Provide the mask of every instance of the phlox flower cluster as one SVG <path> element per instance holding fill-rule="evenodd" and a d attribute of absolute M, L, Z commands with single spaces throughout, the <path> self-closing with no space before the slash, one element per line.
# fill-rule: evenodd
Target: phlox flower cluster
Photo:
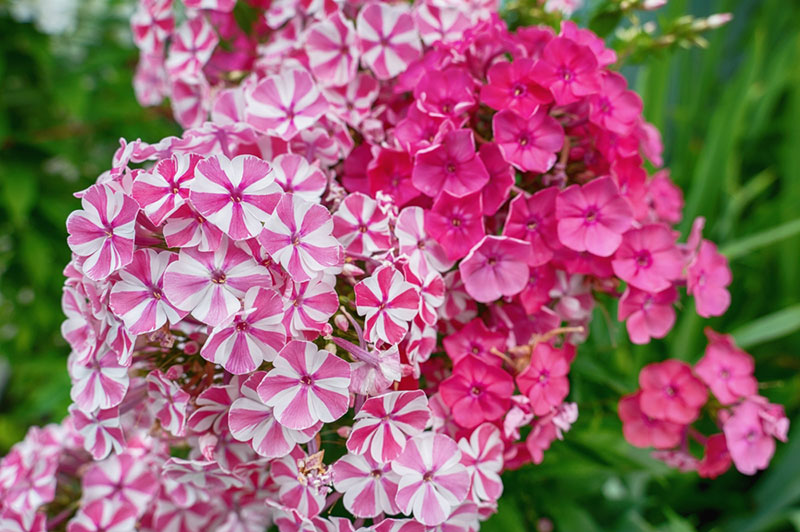
<path fill-rule="evenodd" d="M 391 2 L 312 0 L 141 0 L 131 24 L 141 54 L 134 87 L 142 105 L 156 105 L 167 96 L 184 134 L 152 143 L 122 140 L 108 171 L 79 195 L 81 206 L 66 221 L 73 258 L 65 270 L 63 335 L 72 348 L 68 363 L 74 405 L 63 424 L 33 430 L 0 464 L 0 518 L 5 530 L 40 530 L 66 522 L 68 532 L 98 530 L 257 531 L 274 524 L 282 531 L 473 531 L 496 510 L 504 471 L 543 461 L 546 450 L 578 420 L 578 405 L 569 401 L 571 365 L 585 340 L 597 295 L 619 297 L 619 316 L 635 344 L 666 336 L 675 321 L 675 304 L 684 288 L 703 317 L 720 315 L 729 306 L 727 261 L 696 227 L 685 243 L 671 227 L 681 219 L 682 197 L 664 169 L 650 176 L 647 168 L 662 165 L 659 133 L 641 117 L 642 101 L 610 67 L 617 57 L 596 35 L 565 21 L 558 32 L 545 26 L 509 30 L 497 14 L 497 0 Z M 642 391 L 623 401 L 620 411 L 631 443 L 681 453 L 710 390 L 724 407 L 718 414 L 724 436 L 703 440 L 715 473 L 727 455 L 745 473 L 764 467 L 786 427 L 782 411 L 756 395 L 750 358 L 716 336 L 713 353 L 693 369 L 673 360 L 643 370 Z"/>

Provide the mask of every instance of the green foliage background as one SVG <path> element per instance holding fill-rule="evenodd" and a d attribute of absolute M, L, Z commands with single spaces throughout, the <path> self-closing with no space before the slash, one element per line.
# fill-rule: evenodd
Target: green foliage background
<path fill-rule="evenodd" d="M 485 525 L 486 531 L 531 532 L 551 522 L 558 532 L 686 532 L 697 531 L 750 532 L 800 529 L 800 199 L 800 3 L 794 0 L 672 0 L 652 17 L 661 23 L 687 13 L 699 16 L 730 10 L 735 17 L 731 24 L 708 35 L 709 48 L 655 53 L 624 71 L 644 99 L 646 117 L 664 133 L 666 164 L 687 196 L 684 233 L 694 215 L 707 216 L 706 232 L 730 258 L 734 276 L 732 308 L 724 317 L 708 321 L 698 318 L 691 303 L 680 311 L 678 324 L 665 340 L 634 347 L 626 340 L 624 328 L 599 308 L 593 322 L 590 342 L 583 346 L 573 367 L 571 396 L 582 408 L 579 420 L 564 441 L 554 443 L 543 464 L 508 474 L 499 513 Z M 77 34 L 55 38 L 39 34 L 32 25 L 16 23 L 0 8 L 0 369 L 0 456 L 32 426 L 62 419 L 69 403 L 69 381 L 64 367 L 68 348 L 59 335 L 61 270 L 69 258 L 64 220 L 80 204 L 70 194 L 87 186 L 108 167 L 119 137 L 153 140 L 179 132 L 166 109 L 141 109 L 134 99 L 130 81 L 137 58 L 126 33 L 125 3 L 112 2 L 107 10 L 82 15 Z M 623 441 L 615 411 L 618 396 L 635 390 L 638 371 L 644 364 L 670 356 L 693 362 L 703 353 L 703 326 L 735 334 L 738 342 L 755 356 L 763 394 L 784 405 L 794 424 L 789 444 L 782 444 L 768 472 L 749 478 L 732 471 L 711 482 L 673 471 Z M 577 16 L 587 21 L 597 3 L 587 0 L 589 6 Z"/>

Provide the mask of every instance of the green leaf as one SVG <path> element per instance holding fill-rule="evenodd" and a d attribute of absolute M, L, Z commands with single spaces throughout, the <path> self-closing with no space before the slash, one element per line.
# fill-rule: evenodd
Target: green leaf
<path fill-rule="evenodd" d="M 0 166 L 0 174 L 2 174 L 2 201 L 4 206 L 9 213 L 15 225 L 20 226 L 26 222 L 37 197 L 37 184 L 35 176 L 29 167 L 19 164 L 12 164 Z"/>
<path fill-rule="evenodd" d="M 775 227 L 741 239 L 725 245 L 719 250 L 730 259 L 734 259 L 748 254 L 754 251 L 771 245 L 800 234 L 800 218 L 798 218 Z"/>
<path fill-rule="evenodd" d="M 750 348 L 768 341 L 785 336 L 794 332 L 800 330 L 800 303 L 760 318 L 734 330 L 732 333 L 738 345 L 743 348 Z"/>

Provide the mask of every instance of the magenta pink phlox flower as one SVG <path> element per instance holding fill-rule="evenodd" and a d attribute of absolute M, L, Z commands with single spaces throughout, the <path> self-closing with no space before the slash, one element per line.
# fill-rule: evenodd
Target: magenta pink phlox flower
<path fill-rule="evenodd" d="M 190 399 L 190 395 L 159 370 L 154 370 L 146 378 L 148 395 L 150 401 L 149 407 L 160 423 L 162 428 L 179 437 L 184 435 L 185 431 L 188 403 Z"/>
<path fill-rule="evenodd" d="M 78 510 L 77 514 L 67 523 L 67 532 L 127 532 L 134 530 L 136 522 L 136 510 L 131 505 L 107 500 L 95 500 Z"/>
<path fill-rule="evenodd" d="M 676 318 L 673 304 L 678 298 L 677 290 L 672 286 L 663 291 L 654 294 L 629 286 L 620 300 L 618 308 L 618 321 L 626 320 L 626 327 L 631 341 L 636 344 L 647 344 L 651 338 L 663 338 L 672 329 Z"/>
<path fill-rule="evenodd" d="M 95 460 L 103 460 L 113 451 L 118 454 L 124 449 L 125 441 L 122 428 L 120 422 L 119 409 L 115 407 L 86 414 L 75 405 L 71 405 L 69 410 L 75 430 L 79 432 L 83 440 L 84 449 L 90 453 Z"/>
<path fill-rule="evenodd" d="M 699 250 L 696 256 L 689 264 L 687 268 L 687 293 L 695 297 L 695 305 L 699 315 L 706 318 L 723 314 L 730 304 L 730 294 L 726 287 L 731 283 L 732 277 L 727 258 L 718 251 L 715 244 L 707 240 L 703 240 L 700 244 Z"/>
<path fill-rule="evenodd" d="M 477 501 L 491 502 L 499 499 L 503 490 L 503 485 L 500 475 L 503 469 L 503 454 L 505 446 L 499 429 L 491 423 L 483 423 L 474 429 L 468 438 L 461 438 L 458 443 L 462 455 L 461 462 L 466 468 L 471 477 L 470 498 Z"/>
<path fill-rule="evenodd" d="M 479 190 L 489 181 L 489 174 L 475 150 L 475 144 L 473 131 L 469 129 L 458 129 L 445 134 L 440 144 L 429 147 L 417 153 L 412 174 L 413 186 L 428 196 L 437 197 L 442 190 L 459 198 Z"/>
<path fill-rule="evenodd" d="M 530 266 L 540 266 L 549 262 L 553 256 L 553 249 L 558 247 L 555 210 L 558 193 L 556 187 L 550 187 L 541 190 L 532 195 L 519 195 L 510 202 L 508 215 L 503 231 L 503 235 L 530 242 L 531 246 Z"/>
<path fill-rule="evenodd" d="M 287 193 L 293 193 L 310 202 L 319 202 L 322 195 L 327 185 L 327 178 L 317 165 L 309 164 L 306 158 L 296 154 L 283 154 L 276 157 L 272 162 L 272 173 L 277 184 Z"/>
<path fill-rule="evenodd" d="M 548 42 L 543 51 L 541 58 L 534 67 L 534 77 L 541 84 L 550 90 L 554 97 L 556 105 L 564 105 L 575 102 L 588 95 L 599 92 L 601 88 L 601 81 L 600 72 L 596 58 L 589 48 L 581 45 L 566 37 L 556 37 Z"/>
<path fill-rule="evenodd" d="M 274 209 L 280 194 L 280 188 L 274 181 L 269 164 L 254 156 L 244 155 L 229 159 L 223 155 L 215 155 L 198 163 L 196 167 L 196 176 L 191 185 L 190 199 L 193 205 L 204 218 L 216 226 L 233 239 L 241 240 L 257 236 L 262 228 L 262 222 Z"/>
<path fill-rule="evenodd" d="M 775 440 L 765 432 L 761 418 L 759 414 L 760 408 L 756 402 L 750 401 L 745 401 L 734 409 L 732 416 L 726 420 L 722 427 L 728 449 L 735 466 L 741 473 L 752 475 L 768 466 L 775 451 Z"/>
<path fill-rule="evenodd" d="M 364 194 L 356 192 L 345 197 L 333 217 L 334 223 L 334 234 L 346 251 L 355 254 L 368 256 L 381 251 L 385 251 L 391 248 L 391 233 L 389 227 L 389 217 L 380 207 L 375 200 Z"/>
<path fill-rule="evenodd" d="M 416 105 L 423 111 L 433 116 L 447 117 L 454 119 L 470 110 L 475 105 L 474 84 L 473 78 L 466 69 L 459 67 L 452 67 L 444 70 L 432 70 L 426 73 L 414 89 L 414 95 L 416 99 Z"/>
<path fill-rule="evenodd" d="M 219 41 L 217 33 L 208 19 L 203 16 L 196 16 L 187 20 L 173 33 L 166 62 L 166 67 L 170 75 L 176 78 L 191 80 L 203 77 L 202 69 L 209 60 Z"/>
<path fill-rule="evenodd" d="M 634 394 L 628 395 L 620 399 L 618 406 L 619 416 L 623 424 L 622 429 L 624 437 L 631 445 L 642 448 L 651 447 L 658 449 L 668 449 L 676 447 L 683 438 L 686 426 L 682 424 L 664 420 L 657 420 L 643 413 L 640 406 L 641 390 Z"/>
<path fill-rule="evenodd" d="M 753 374 L 754 370 L 754 362 L 753 357 L 736 346 L 731 336 L 719 334 L 708 328 L 706 334 L 709 341 L 704 355 L 695 366 L 695 372 L 708 387 L 721 404 L 726 405 L 732 404 L 740 398 L 756 395 L 758 391 L 758 384 Z"/>
<path fill-rule="evenodd" d="M 442 245 L 450 260 L 457 260 L 464 257 L 475 244 L 482 239 L 485 234 L 481 191 L 477 191 L 460 198 L 451 195 L 443 191 L 436 200 L 431 210 L 426 212 L 425 221 L 425 228 L 432 238 Z"/>
<path fill-rule="evenodd" d="M 639 383 L 642 390 L 640 401 L 641 408 L 644 414 L 655 419 L 671 421 L 675 423 L 686 424 L 693 422 L 699 416 L 700 410 L 707 400 L 707 389 L 700 379 L 694 376 L 690 366 L 684 362 L 672 358 L 662 362 L 649 364 L 642 369 L 639 376 Z"/>
<path fill-rule="evenodd" d="M 487 216 L 493 216 L 507 200 L 511 189 L 515 182 L 515 170 L 507 160 L 496 143 L 483 143 L 479 149 L 479 155 L 490 176 L 489 182 L 483 188 L 481 192 L 482 196 L 483 214 Z"/>
<path fill-rule="evenodd" d="M 97 349 L 87 364 L 68 363 L 68 367 L 72 381 L 70 397 L 81 410 L 88 413 L 101 409 L 109 409 L 121 403 L 129 386 L 128 368 L 120 365 L 114 352 L 103 346 Z"/>
<path fill-rule="evenodd" d="M 97 184 L 89 188 L 81 199 L 82 210 L 74 211 L 67 219 L 67 229 L 69 233 L 68 244 L 73 253 L 83 258 L 82 269 L 86 276 L 95 281 L 104 279 L 115 271 L 129 263 L 132 259 L 134 247 L 134 232 L 135 220 L 139 207 L 135 200 L 120 192 L 115 192 L 110 186 Z"/>
<path fill-rule="evenodd" d="M 196 154 L 175 154 L 171 157 L 158 162 L 151 171 L 139 173 L 133 183 L 132 196 L 138 203 L 154 225 L 161 225 L 165 219 L 183 205 L 189 196 L 190 185 L 194 177 L 195 167 L 201 156 Z"/>
<path fill-rule="evenodd" d="M 502 297 L 510 297 L 520 292 L 527 285 L 529 270 L 528 264 L 530 257 L 530 246 L 528 242 L 504 236 L 487 235 L 476 245 L 462 261 L 459 266 L 459 271 L 463 280 L 466 290 L 476 301 L 486 303 L 494 301 Z"/>
<path fill-rule="evenodd" d="M 271 286 L 271 277 L 267 269 L 257 263 L 249 254 L 238 248 L 227 238 L 223 238 L 219 246 L 214 251 L 202 252 L 194 248 L 181 248 L 178 260 L 168 265 L 164 278 L 164 292 L 170 302 L 180 310 L 191 312 L 195 318 L 213 327 L 227 322 L 241 307 L 240 299 L 251 286 Z"/>
<path fill-rule="evenodd" d="M 241 396 L 234 401 L 230 408 L 228 416 L 228 423 L 232 436 L 239 441 L 249 442 L 255 452 L 264 457 L 273 458 L 285 456 L 298 444 L 306 443 L 314 437 L 323 424 L 319 422 L 304 430 L 294 430 L 285 427 L 278 422 L 273 413 L 273 409 L 265 405 L 258 394 L 258 388 L 267 372 L 260 371 L 253 373 L 241 386 Z"/>
<path fill-rule="evenodd" d="M 246 95 L 246 121 L 257 130 L 287 140 L 291 139 L 298 131 L 312 127 L 328 108 L 328 104 L 311 75 L 304 69 L 297 67 L 287 69 L 263 79 Z"/>
<path fill-rule="evenodd" d="M 569 392 L 569 381 L 567 377 L 570 368 L 570 364 L 564 351 L 556 348 L 546 343 L 538 343 L 532 353 L 529 366 L 515 378 L 521 392 L 529 397 L 533 413 L 539 417 L 549 413 L 555 407 L 562 403 Z"/>
<path fill-rule="evenodd" d="M 537 110 L 540 105 L 550 102 L 553 98 L 549 91 L 537 83 L 532 71 L 535 62 L 527 58 L 522 58 L 509 62 L 499 62 L 494 64 L 487 73 L 488 83 L 481 88 L 481 101 L 490 107 L 496 110 L 510 109 L 522 117 L 529 117 Z"/>
<path fill-rule="evenodd" d="M 562 148 L 564 141 L 564 132 L 560 124 L 541 107 L 529 117 L 524 117 L 509 109 L 505 109 L 495 114 L 492 120 L 492 125 L 495 141 L 503 153 L 506 159 L 519 170 L 540 173 L 544 173 L 551 169 L 556 162 L 558 153 Z"/>
<path fill-rule="evenodd" d="M 211 362 L 222 365 L 227 371 L 235 375 L 240 375 L 253 372 L 264 361 L 272 362 L 286 342 L 285 328 L 282 324 L 283 314 L 283 302 L 279 294 L 273 290 L 254 286 L 247 291 L 243 300 L 243 310 L 235 315 L 233 322 L 221 325 L 214 328 L 205 343 L 200 353 L 202 357 Z"/>
<path fill-rule="evenodd" d="M 361 63 L 372 71 L 378 80 L 386 80 L 396 76 L 407 68 L 421 54 L 421 46 L 418 33 L 408 7 L 401 4 L 371 3 L 361 8 L 356 21 L 356 30 L 359 40 L 361 52 Z"/>
<path fill-rule="evenodd" d="M 627 232 L 612 261 L 612 266 L 615 274 L 636 288 L 655 293 L 668 289 L 671 285 L 672 281 L 677 280 L 682 276 L 684 261 L 680 251 L 675 244 L 676 234 L 665 225 L 657 224 L 651 224 Z"/>
<path fill-rule="evenodd" d="M 176 254 L 168 251 L 158 252 L 152 249 L 139 249 L 134 254 L 132 262 L 120 271 L 120 280 L 114 283 L 110 293 L 109 304 L 114 313 L 122 319 L 129 333 L 136 335 L 156 330 L 168 322 L 175 325 L 188 313 L 175 308 L 166 297 L 163 290 L 164 274 L 168 265 L 179 259 Z"/>
<path fill-rule="evenodd" d="M 595 255 L 606 257 L 612 255 L 619 247 L 622 241 L 622 236 L 630 227 L 633 220 L 632 211 L 626 199 L 620 194 L 617 186 L 610 177 L 600 177 L 582 186 L 572 185 L 560 193 L 556 199 L 556 208 L 555 215 L 558 222 L 557 230 L 560 242 L 567 247 L 576 251 L 587 251 Z"/>
<path fill-rule="evenodd" d="M 497 421 L 507 412 L 514 389 L 513 377 L 501 368 L 483 361 L 474 355 L 469 354 L 460 358 L 454 367 L 451 375 L 440 383 L 439 392 L 443 401 L 450 407 L 454 421 L 460 426 L 466 428 L 473 428 L 486 421 Z"/>
<path fill-rule="evenodd" d="M 643 104 L 641 99 L 635 92 L 627 90 L 627 82 L 623 76 L 615 72 L 605 72 L 602 78 L 602 86 L 601 91 L 590 98 L 590 120 L 612 132 L 622 135 L 628 135 L 639 121 L 640 123 Z"/>
<path fill-rule="evenodd" d="M 355 29 L 352 22 L 344 17 L 339 10 L 323 21 L 317 22 L 308 27 L 305 39 L 305 49 L 308 56 L 311 71 L 314 75 L 323 85 L 340 86 L 348 84 L 355 76 L 358 65 L 358 47 Z"/>
<path fill-rule="evenodd" d="M 323 206 L 309 202 L 293 194 L 283 194 L 274 211 L 265 221 L 264 228 L 258 237 L 259 242 L 275 261 L 280 263 L 296 282 L 308 281 L 327 268 L 340 265 L 342 252 L 341 247 L 333 235 L 334 224 L 331 215 Z"/>
<path fill-rule="evenodd" d="M 397 474 L 392 471 L 391 464 L 378 462 L 366 455 L 348 453 L 333 464 L 334 486 L 337 491 L 344 494 L 344 506 L 354 517 L 369 518 L 375 517 L 382 512 L 391 515 L 399 512 L 395 500 L 399 478 Z"/>
<path fill-rule="evenodd" d="M 258 393 L 262 401 L 268 406 L 273 407 L 274 415 L 281 424 L 290 429 L 304 430 L 319 422 L 330 423 L 341 417 L 348 410 L 349 400 L 350 367 L 348 363 L 325 350 L 320 350 L 310 342 L 291 340 L 281 351 L 273 362 L 273 368 L 258 386 Z"/>
<path fill-rule="evenodd" d="M 392 463 L 392 470 L 400 476 L 396 498 L 396 503 L 403 513 L 412 514 L 415 519 L 428 526 L 435 526 L 445 522 L 452 512 L 466 497 L 469 490 L 470 476 L 465 467 L 460 463 L 461 454 L 455 441 L 443 434 L 424 433 L 409 439 L 404 450 Z"/>
<path fill-rule="evenodd" d="M 365 317 L 365 334 L 369 341 L 374 343 L 379 340 L 392 344 L 398 344 L 408 332 L 408 323 L 418 314 L 419 304 L 419 294 L 416 287 L 405 280 L 403 274 L 390 265 L 386 264 L 376 269 L 371 276 L 357 283 L 355 287 L 355 301 L 358 314 Z"/>
<path fill-rule="evenodd" d="M 422 390 L 389 392 L 380 396 L 369 398 L 355 416 L 355 423 L 346 443 L 348 451 L 355 454 L 368 454 L 372 460 L 381 463 L 388 463 L 396 458 L 404 449 L 407 438 L 421 434 L 430 421 L 431 417 L 427 399 Z"/>

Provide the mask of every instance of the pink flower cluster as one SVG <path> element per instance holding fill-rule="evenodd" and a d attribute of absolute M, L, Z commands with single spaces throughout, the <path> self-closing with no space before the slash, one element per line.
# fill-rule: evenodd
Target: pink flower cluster
<path fill-rule="evenodd" d="M 775 451 L 775 440 L 787 441 L 789 423 L 782 406 L 770 403 L 758 393 L 758 383 L 754 375 L 754 362 L 752 356 L 738 348 L 731 337 L 706 329 L 709 342 L 703 357 L 693 367 L 682 361 L 670 360 L 646 366 L 639 375 L 640 390 L 619 400 L 619 411 L 625 437 L 634 446 L 656 448 L 655 456 L 683 470 L 696 470 L 700 476 L 713 478 L 727 471 L 732 463 L 742 473 L 751 475 L 767 467 Z M 706 406 L 721 432 L 706 436 L 692 427 Z M 704 450 L 700 460 L 689 452 L 690 439 L 696 441 Z"/>
<path fill-rule="evenodd" d="M 700 233 L 702 220 L 683 244 L 671 226 L 681 219 L 682 197 L 664 170 L 648 176 L 644 161 L 661 166 L 659 133 L 642 119 L 640 99 L 610 67 L 617 57 L 595 34 L 564 21 L 559 34 L 544 26 L 509 31 L 497 14 L 497 0 L 392 2 L 349 0 L 247 0 L 241 12 L 258 15 L 242 28 L 233 0 L 183 0 L 180 10 L 169 0 L 141 0 L 131 23 L 142 54 L 135 82 L 139 101 L 150 106 L 168 96 L 184 134 L 154 143 L 122 141 L 109 170 L 79 196 L 82 206 L 66 221 L 73 258 L 65 271 L 63 335 L 73 349 L 68 362 L 74 405 L 63 425 L 34 431 L 0 463 L 0 514 L 10 529 L 39 530 L 68 521 L 67 530 L 172 530 L 260 531 L 273 522 L 281 531 L 473 531 L 494 512 L 503 488 L 500 472 L 544 459 L 544 452 L 578 420 L 577 404 L 568 401 L 570 367 L 588 330 L 597 294 L 619 297 L 619 316 L 636 344 L 665 336 L 675 321 L 675 304 L 684 285 L 702 316 L 720 315 L 729 305 L 727 261 Z M 634 443 L 651 443 L 655 423 L 658 448 L 674 448 L 706 399 L 706 387 L 689 369 L 674 361 L 644 372 L 642 392 L 625 405 L 652 413 L 632 429 Z M 737 381 L 727 388 L 737 402 L 723 426 L 731 455 L 743 471 L 760 466 L 772 436 L 785 434 L 783 417 Z M 660 382 L 682 378 L 667 400 Z M 721 401 L 719 379 L 706 381 Z M 59 502 L 80 497 L 80 505 L 60 507 Z M 746 449 L 755 426 L 756 450 Z"/>

